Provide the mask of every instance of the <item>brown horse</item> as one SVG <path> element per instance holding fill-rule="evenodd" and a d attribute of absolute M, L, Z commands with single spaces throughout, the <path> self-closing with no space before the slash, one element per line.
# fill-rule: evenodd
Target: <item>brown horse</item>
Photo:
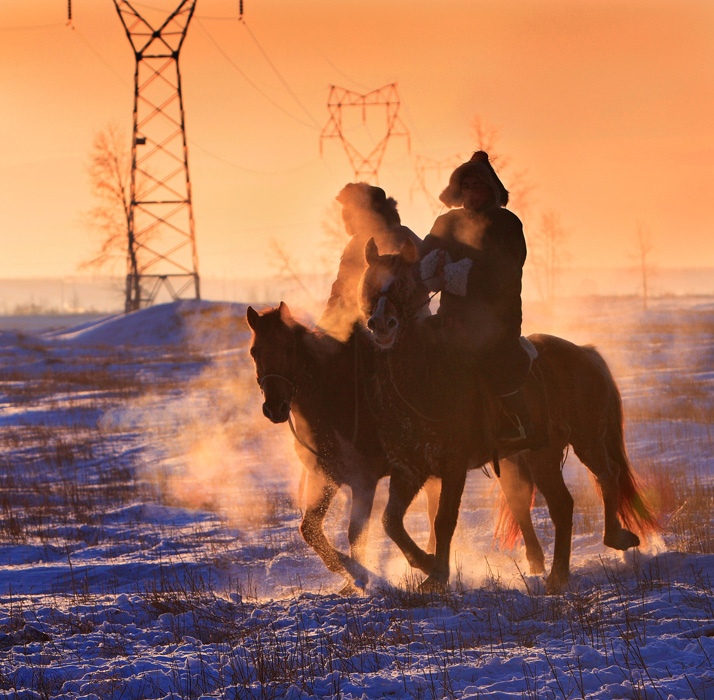
<path fill-rule="evenodd" d="M 386 531 L 404 553 L 410 564 L 428 574 L 424 586 L 444 586 L 448 580 L 450 547 L 468 469 L 490 462 L 496 444 L 493 437 L 491 400 L 477 376 L 461 362 L 432 322 L 420 322 L 414 318 L 424 290 L 414 268 L 418 254 L 408 243 L 400 254 L 381 256 L 370 242 L 365 250 L 368 266 L 361 284 L 361 309 L 378 351 L 376 362 L 383 404 L 380 434 L 392 467 L 389 500 L 383 518 Z M 548 442 L 543 448 L 515 453 L 502 462 L 501 488 L 513 518 L 523 534 L 531 573 L 538 574 L 545 572 L 543 551 L 534 530 L 530 513 L 535 485 L 545 498 L 555 529 L 553 564 L 546 582 L 549 593 L 559 591 L 568 582 L 572 533 L 573 500 L 562 477 L 562 462 L 568 444 L 594 476 L 603 498 L 605 514 L 604 544 L 622 551 L 641 543 L 629 526 L 645 534 L 658 526 L 637 485 L 624 445 L 622 404 L 619 391 L 606 363 L 594 348 L 578 346 L 554 336 L 534 335 L 529 338 L 539 353 L 534 365 L 549 407 Z M 435 522 L 436 556 L 425 553 L 404 530 L 403 515 L 415 494 L 429 475 L 442 478 L 442 490 Z"/>
<path fill-rule="evenodd" d="M 342 575 L 347 581 L 342 593 L 355 591 L 355 580 L 366 584 L 368 573 L 364 567 L 367 530 L 378 480 L 388 474 L 389 464 L 379 441 L 376 418 L 370 406 L 375 404 L 374 398 L 367 395 L 368 382 L 364 381 L 373 352 L 370 342 L 362 332 L 353 333 L 346 343 L 308 329 L 293 318 L 286 304 L 281 302 L 280 306 L 260 314 L 249 306 L 246 320 L 254 333 L 250 352 L 255 362 L 258 383 L 264 396 L 263 413 L 274 423 L 284 423 L 294 414 L 295 448 L 307 471 L 307 505 L 301 525 L 302 535 L 331 571 Z M 348 485 L 353 493 L 348 533 L 350 556 L 339 551 L 329 542 L 323 530 L 323 520 L 336 493 L 341 485 Z M 435 503 L 434 493 L 427 490 L 427 499 Z"/>

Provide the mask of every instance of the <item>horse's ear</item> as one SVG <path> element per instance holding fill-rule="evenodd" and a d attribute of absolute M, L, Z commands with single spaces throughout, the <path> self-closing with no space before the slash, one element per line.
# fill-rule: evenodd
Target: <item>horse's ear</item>
<path fill-rule="evenodd" d="M 373 237 L 370 238 L 365 247 L 365 259 L 368 266 L 373 265 L 377 261 L 379 257 L 379 253 L 377 245 Z"/>
<path fill-rule="evenodd" d="M 414 241 L 409 237 L 403 245 L 400 251 L 400 255 L 406 262 L 410 264 L 414 264 L 418 260 L 420 256 L 419 251 Z"/>
<path fill-rule="evenodd" d="M 278 308 L 281 320 L 286 324 L 292 322 L 293 318 L 289 308 L 287 304 L 283 301 L 281 301 Z"/>
<path fill-rule="evenodd" d="M 246 314 L 247 321 L 250 328 L 255 331 L 256 330 L 256 326 L 260 318 L 260 314 L 251 306 L 248 306 Z"/>

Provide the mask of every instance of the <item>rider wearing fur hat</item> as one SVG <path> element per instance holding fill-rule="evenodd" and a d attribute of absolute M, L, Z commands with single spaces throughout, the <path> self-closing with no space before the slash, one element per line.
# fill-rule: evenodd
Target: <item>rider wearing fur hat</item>
<path fill-rule="evenodd" d="M 347 340 L 352 331 L 354 323 L 360 316 L 357 298 L 357 289 L 366 265 L 364 254 L 365 245 L 370 238 L 374 238 L 380 254 L 398 253 L 408 238 L 420 249 L 422 240 L 407 227 L 402 225 L 396 202 L 392 197 L 388 197 L 382 188 L 360 182 L 347 184 L 335 198 L 342 206 L 342 216 L 346 231 L 350 239 L 343 250 L 337 274 L 325 309 L 318 323 L 319 327 L 341 341 Z"/>
<path fill-rule="evenodd" d="M 506 408 L 517 414 L 522 425 L 530 423 L 525 404 L 518 392 L 529 372 L 530 358 L 521 341 L 522 308 L 521 303 L 522 270 L 527 254 L 522 224 L 516 215 L 504 208 L 508 201 L 508 192 L 496 174 L 485 151 L 477 151 L 469 161 L 456 168 L 439 199 L 451 210 L 437 218 L 422 247 L 422 278 L 433 291 L 441 291 L 441 302 L 437 314 L 448 336 L 470 355 L 476 357 L 481 375 L 496 396 L 505 398 Z"/>

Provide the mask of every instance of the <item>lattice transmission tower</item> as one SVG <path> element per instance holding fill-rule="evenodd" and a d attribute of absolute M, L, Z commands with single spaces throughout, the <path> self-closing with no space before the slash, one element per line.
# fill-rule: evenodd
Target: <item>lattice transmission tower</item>
<path fill-rule="evenodd" d="M 379 169 L 382 163 L 389 139 L 393 136 L 406 136 L 410 148 L 409 131 L 399 117 L 399 110 L 401 105 L 396 82 L 364 94 L 360 94 L 334 85 L 330 86 L 327 104 L 330 116 L 320 135 L 320 154 L 322 155 L 323 143 L 325 139 L 336 138 L 341 141 L 353 169 L 355 180 L 362 180 L 377 184 Z M 348 139 L 344 122 L 345 116 L 344 111 L 361 110 L 361 123 L 366 125 L 368 109 L 372 112 L 382 109 L 385 117 L 383 135 L 378 141 L 374 138 L 369 146 L 370 150 L 366 156 Z"/>
<path fill-rule="evenodd" d="M 126 293 L 126 311 L 132 311 L 152 304 L 161 290 L 165 289 L 175 301 L 188 295 L 200 300 L 200 289 L 181 80 L 179 68 L 179 55 L 197 0 L 185 0 L 156 28 L 125 0 L 113 0 L 134 52 L 136 63 L 135 67 L 130 210 L 129 214 Z"/>

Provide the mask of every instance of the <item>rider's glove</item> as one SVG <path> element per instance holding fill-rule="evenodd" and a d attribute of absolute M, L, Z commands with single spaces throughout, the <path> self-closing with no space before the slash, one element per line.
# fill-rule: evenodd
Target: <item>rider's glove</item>
<path fill-rule="evenodd" d="M 435 292 L 441 291 L 444 287 L 444 272 L 445 268 L 451 261 L 451 256 L 445 251 L 440 249 L 436 249 L 424 257 L 420 264 L 421 277 L 424 283 L 429 290 Z"/>
<path fill-rule="evenodd" d="M 443 290 L 452 294 L 460 296 L 465 296 L 467 291 L 468 277 L 473 261 L 468 258 L 463 258 L 456 262 L 444 264 L 443 273 Z"/>

